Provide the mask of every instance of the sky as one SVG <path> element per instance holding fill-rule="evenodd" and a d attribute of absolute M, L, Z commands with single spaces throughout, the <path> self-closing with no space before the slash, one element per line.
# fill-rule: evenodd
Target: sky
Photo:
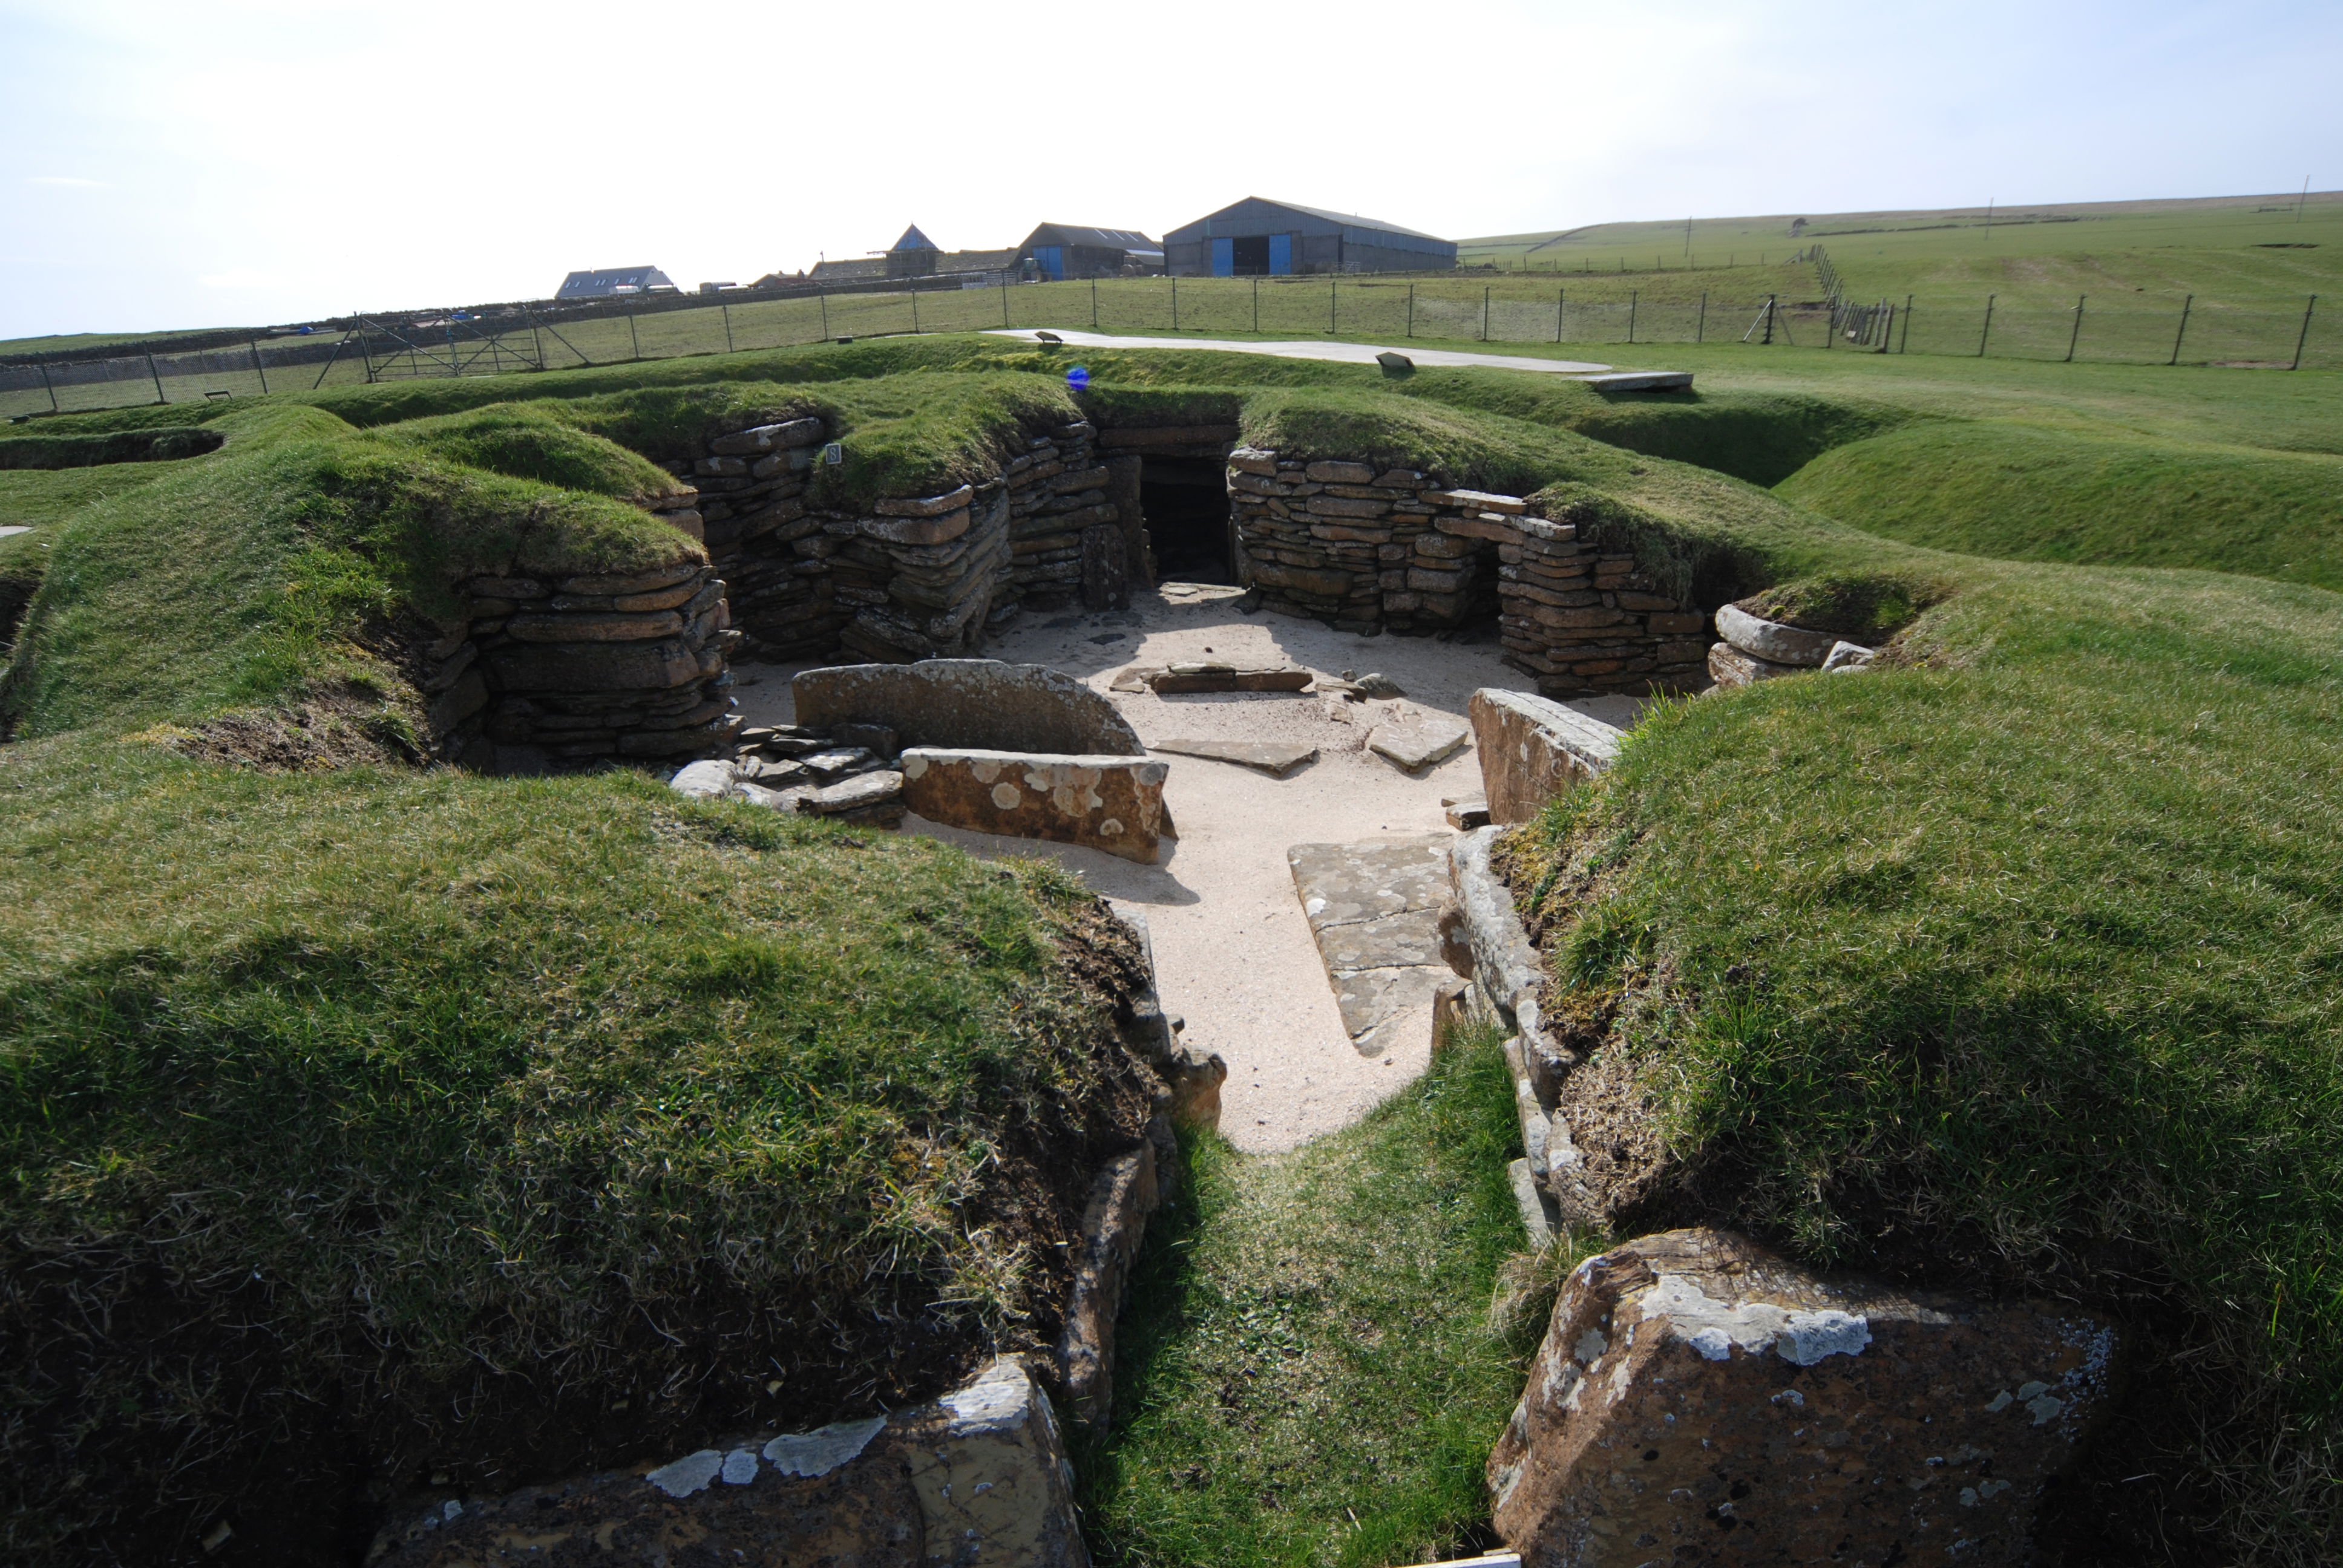
<path fill-rule="evenodd" d="M 1705 0 L 1285 4 L 1276 0 L 1098 5 L 688 0 L 622 5 L 490 0 L 0 0 L 0 337 L 283 323 L 340 313 L 546 297 L 570 268 L 655 264 L 687 288 L 883 249 L 912 221 L 945 248 L 1012 246 L 1041 220 L 1165 231 L 1250 194 L 1353 211 L 1455 238 L 1632 219 L 2284 192 L 2343 184 L 2343 7 L 2329 0 L 1822 5 Z"/>

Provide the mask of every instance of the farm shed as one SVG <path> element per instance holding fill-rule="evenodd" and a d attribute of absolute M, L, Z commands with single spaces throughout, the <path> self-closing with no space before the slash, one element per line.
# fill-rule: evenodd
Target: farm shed
<path fill-rule="evenodd" d="M 649 266 L 593 270 L 576 270 L 568 274 L 557 293 L 556 299 L 583 299 L 652 291 L 672 291 L 676 286 L 659 268 Z"/>
<path fill-rule="evenodd" d="M 1453 267 L 1458 252 L 1455 243 L 1382 221 L 1250 196 L 1166 235 L 1164 247 L 1170 272 L 1177 276 L 1274 276 L 1318 273 L 1443 270 Z"/>
<path fill-rule="evenodd" d="M 830 283 L 939 276 L 984 276 L 988 282 L 996 280 L 1003 270 L 1015 271 L 1019 253 L 1010 249 L 944 252 L 915 225 L 910 225 L 887 252 L 865 257 L 820 262 L 812 270 L 814 279 Z"/>
<path fill-rule="evenodd" d="M 1035 273 L 1051 280 L 1121 276 L 1130 268 L 1145 275 L 1162 272 L 1164 254 L 1160 243 L 1137 231 L 1045 223 L 1037 226 L 1018 249 L 1019 262 L 1031 261 Z"/>

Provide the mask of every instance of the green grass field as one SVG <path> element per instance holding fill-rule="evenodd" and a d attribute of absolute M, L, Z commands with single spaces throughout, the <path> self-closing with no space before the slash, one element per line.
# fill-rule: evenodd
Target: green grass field
<path fill-rule="evenodd" d="M 1051 326 L 1148 334 L 1307 336 L 1567 345 L 1582 355 L 1618 358 L 1622 347 L 1735 342 L 1760 326 L 1768 297 L 1776 299 L 1775 335 L 1800 347 L 1824 345 L 1823 280 L 1809 257 L 1816 246 L 1827 252 L 1849 299 L 1894 303 L 1899 313 L 1893 347 L 1906 355 L 2077 360 L 2270 367 L 2343 366 L 2343 307 L 2304 317 L 2308 296 L 2343 289 L 2343 193 L 2313 193 L 2299 210 L 2274 197 L 2018 207 L 1987 226 L 1984 210 L 1812 216 L 1723 219 L 1681 223 L 1608 224 L 1562 233 L 1463 242 L 1462 260 L 1496 270 L 1392 277 L 1117 280 L 791 299 L 748 299 L 568 323 L 513 336 L 511 346 L 551 369 L 795 346 L 838 338 Z M 331 365 L 253 368 L 228 354 L 216 369 L 159 356 L 164 402 L 347 385 L 430 371 L 427 357 L 396 356 L 371 366 L 353 354 Z M 125 379 L 0 390 L 0 415 L 106 407 L 156 399 L 144 358 L 125 362 Z"/>
<path fill-rule="evenodd" d="M 805 1312 L 849 1312 L 875 1289 L 917 1330 L 1012 1346 L 1034 1332 L 1044 1276 L 946 1219 L 988 1201 L 982 1151 L 1095 1135 L 1041 1110 L 1115 1092 L 1090 1000 L 1051 957 L 1082 907 L 1062 883 L 1004 880 L 943 849 L 679 801 L 628 775 L 538 783 L 372 766 L 277 776 L 180 758 L 158 743 L 228 710 L 277 712 L 330 689 L 373 703 L 391 740 L 405 698 L 373 632 L 488 563 L 588 563 L 681 546 L 623 504 L 706 421 L 747 410 L 822 411 L 850 455 L 824 494 L 846 500 L 975 472 L 1026 424 L 1089 412 L 1238 420 L 1247 439 L 1302 456 L 1375 456 L 1460 483 L 1587 504 L 1590 533 L 1669 579 L 1801 603 L 1897 598 L 1919 610 L 1884 672 L 1789 680 L 1659 709 L 1604 786 L 1572 796 L 1538 834 L 1567 1013 L 1633 1063 L 1670 1139 L 1686 1202 L 1815 1259 L 2079 1298 L 2131 1323 L 2163 1416 L 2124 1427 L 2166 1480 L 2103 1498 L 2102 1560 L 2150 1560 L 2159 1531 L 2205 1561 L 2330 1556 L 2343 1313 L 2326 1261 L 2343 1182 L 2343 1030 L 2334 1008 L 2343 813 L 2343 598 L 2323 586 L 2343 377 L 1694 346 L 1695 396 L 1619 396 L 1528 373 L 1373 368 L 1188 351 L 1082 350 L 1093 390 L 1069 394 L 1063 351 L 937 334 L 505 377 L 415 381 L 61 420 L 68 432 L 202 421 L 229 442 L 101 492 L 55 487 L 109 469 L 0 473 L 47 566 L 0 693 L 23 738 L 0 750 L 7 1233 L 92 1302 L 107 1259 L 188 1245 L 170 1300 L 193 1321 L 268 1324 L 277 1347 L 199 1334 L 194 1362 L 9 1369 L 31 1434 L 69 1429 L 149 1492 L 91 1490 L 31 1456 L 11 1468 L 16 1554 L 102 1505 L 203 1523 L 221 1483 L 157 1459 L 196 1432 L 237 1466 L 280 1462 L 163 1373 L 216 1370 L 277 1412 L 361 1389 L 367 1409 L 437 1412 L 457 1365 L 505 1368 L 501 1411 L 568 1412 L 583 1448 L 533 1451 L 548 1466 L 623 1448 L 566 1369 L 649 1362 L 649 1381 L 798 1339 L 795 1316 L 655 1340 L 627 1325 L 642 1299 L 586 1286 L 656 1246 L 651 1319 L 671 1330 L 732 1289 L 833 1291 Z M 1523 1344 L 1484 1322 L 1510 1251 L 1503 1085 L 1483 1040 L 1361 1127 L 1277 1161 L 1200 1148 L 1194 1204 L 1157 1235 L 1132 1312 L 1114 1434 L 1084 1457 L 1084 1502 L 1102 1557 L 1135 1563 L 1396 1563 L 1481 1544 L 1476 1463 L 1503 1421 Z M 668 1446 L 725 1419 L 808 1420 L 845 1406 L 846 1367 L 890 1353 L 876 1338 L 778 1381 L 712 1381 L 627 1430 Z M 317 1464 L 404 1462 L 409 1450 L 348 1428 L 305 1429 Z M 412 1440 L 481 1465 L 518 1439 L 425 1414 Z M 317 1281 L 405 1281 L 358 1305 Z M 58 1302 L 19 1292 L 0 1310 L 52 1322 Z M 223 1296 L 216 1256 L 266 1261 Z M 344 1330 L 399 1355 L 347 1360 Z"/>

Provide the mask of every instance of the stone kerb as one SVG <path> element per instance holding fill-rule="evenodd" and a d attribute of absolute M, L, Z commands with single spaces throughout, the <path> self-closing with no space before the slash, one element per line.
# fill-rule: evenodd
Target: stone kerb
<path fill-rule="evenodd" d="M 726 655 L 739 638 L 729 628 L 726 585 L 704 562 L 688 561 L 631 574 L 545 579 L 509 577 L 477 578 L 460 586 L 466 599 L 461 618 L 440 641 L 425 650 L 430 669 L 420 683 L 429 702 L 427 723 L 440 756 L 481 769 L 524 773 L 578 766 L 607 757 L 665 759 L 699 754 L 719 744 L 735 726 Z"/>
<path fill-rule="evenodd" d="M 1574 520 L 1535 518 L 1523 498 L 1444 487 L 1424 473 L 1328 459 L 1307 462 L 1247 446 L 1229 454 L 1227 474 L 1241 551 L 1240 578 L 1271 608 L 1329 621 L 1342 630 L 1413 633 L 1446 628 L 1493 615 L 1497 618 L 1508 664 L 1534 676 L 1546 696 L 1696 689 L 1704 681 L 1706 618 L 1696 607 L 1661 591 L 1629 554 L 1604 553 L 1582 542 Z"/>
<path fill-rule="evenodd" d="M 1512 1421 L 1487 1463 L 1495 1529 L 1528 1568 L 1623 1568 L 1660 1561 L 1956 1564 L 2030 1561 L 2036 1514 L 2050 1482 L 2071 1463 L 2104 1404 L 2116 1336 L 2101 1321 L 2071 1310 L 1992 1305 L 1816 1275 L 1729 1233 L 1694 1229 L 1645 1236 L 1582 1263 L 1564 1283 Z"/>

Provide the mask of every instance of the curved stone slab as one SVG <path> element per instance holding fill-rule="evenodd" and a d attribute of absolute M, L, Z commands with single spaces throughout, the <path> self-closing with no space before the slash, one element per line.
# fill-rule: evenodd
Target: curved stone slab
<path fill-rule="evenodd" d="M 1107 699 L 1070 676 L 1045 667 L 984 659 L 929 659 L 908 665 L 871 664 L 820 668 L 799 672 L 792 681 L 798 724 L 813 729 L 848 722 L 881 724 L 894 729 L 899 745 L 1064 754 L 1144 755 L 1137 734 Z"/>
<path fill-rule="evenodd" d="M 1718 635 L 1739 650 L 1772 663 L 1802 667 L 1821 667 L 1837 639 L 1837 634 L 1810 631 L 1760 618 L 1728 604 L 1716 611 L 1715 625 Z"/>

